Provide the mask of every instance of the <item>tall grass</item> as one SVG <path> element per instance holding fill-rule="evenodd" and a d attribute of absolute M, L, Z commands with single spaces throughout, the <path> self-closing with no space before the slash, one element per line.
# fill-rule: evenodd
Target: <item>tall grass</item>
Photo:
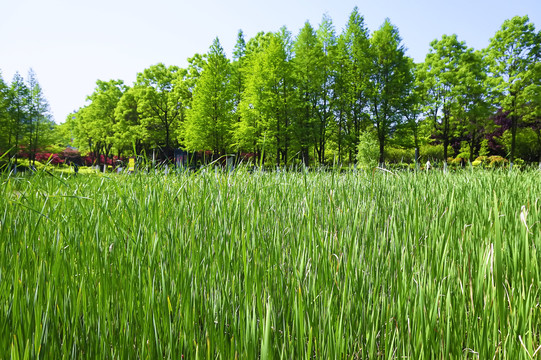
<path fill-rule="evenodd" d="M 31 177 L 1 176 L 0 202 L 0 359 L 36 358 L 209 359 L 252 359 L 431 358 L 530 359 L 541 353 L 540 258 L 541 181 L 539 172 L 466 171 L 453 174 L 361 172 L 249 173 L 242 169 L 230 173 L 213 171 L 197 173 L 67 176 L 39 172 Z M 522 205 L 527 212 L 526 227 L 520 218 Z"/>

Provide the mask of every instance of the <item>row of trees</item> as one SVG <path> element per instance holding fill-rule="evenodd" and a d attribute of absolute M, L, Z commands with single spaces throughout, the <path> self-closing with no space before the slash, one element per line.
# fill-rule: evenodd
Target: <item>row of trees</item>
<path fill-rule="evenodd" d="M 187 69 L 160 64 L 152 66 L 139 74 L 133 87 L 128 87 L 120 81 L 98 82 L 95 92 L 88 98 L 90 103 L 67 119 L 79 146 L 86 146 L 94 152 L 108 154 L 114 149 L 120 152 L 139 151 L 160 148 L 167 154 L 175 147 L 182 147 L 190 151 L 210 150 L 218 155 L 236 152 L 245 152 L 274 159 L 278 165 L 298 160 L 308 164 L 312 158 L 322 164 L 330 154 L 340 160 L 354 161 L 360 135 L 370 123 L 377 129 L 381 145 L 381 162 L 386 141 L 401 122 L 406 105 L 404 101 L 414 81 L 413 61 L 407 57 L 397 29 L 387 20 L 371 38 L 363 19 L 355 8 L 343 34 L 337 36 L 330 18 L 326 17 L 317 31 L 307 22 L 296 38 L 284 27 L 275 33 L 260 33 L 247 42 L 240 31 L 231 62 L 227 57 L 217 38 L 206 54 L 193 56 Z"/>
<path fill-rule="evenodd" d="M 46 146 L 54 143 L 54 129 L 55 125 L 50 113 L 48 103 L 43 94 L 42 89 L 33 70 L 30 70 L 26 81 L 18 72 L 14 76 L 11 84 L 6 84 L 0 73 L 0 155 L 9 152 L 8 156 L 16 162 L 20 155 L 28 157 L 33 163 L 36 159 L 36 154 L 44 150 Z"/>
<path fill-rule="evenodd" d="M 73 140 L 71 144 L 82 150 L 92 152 L 96 158 L 146 153 L 158 151 L 162 157 L 171 155 L 174 148 L 182 148 L 189 151 L 212 151 L 216 156 L 233 153 L 250 153 L 260 159 L 282 165 L 298 162 L 355 162 L 360 148 L 375 142 L 378 163 L 384 164 L 389 148 L 414 149 L 416 161 L 424 144 L 439 144 L 442 150 L 441 159 L 446 161 L 450 148 L 455 155 L 467 153 L 470 160 L 480 153 L 503 151 L 514 162 L 517 146 L 527 137 L 530 161 L 532 150 L 541 159 L 540 107 L 541 99 L 541 36 L 526 16 L 505 21 L 486 49 L 474 50 L 453 35 L 434 40 L 424 62 L 417 64 L 407 56 L 398 29 L 386 20 L 378 30 L 370 34 L 361 15 L 355 7 L 343 32 L 337 36 L 331 19 L 325 15 L 317 30 L 307 22 L 295 38 L 285 27 L 276 32 L 260 33 L 246 42 L 240 30 L 232 58 L 228 59 L 217 38 L 205 55 L 197 54 L 188 60 L 187 68 L 157 64 L 138 74 L 134 85 L 128 86 L 119 80 L 98 81 L 95 90 L 88 98 L 87 105 L 70 115 L 59 128 Z"/>

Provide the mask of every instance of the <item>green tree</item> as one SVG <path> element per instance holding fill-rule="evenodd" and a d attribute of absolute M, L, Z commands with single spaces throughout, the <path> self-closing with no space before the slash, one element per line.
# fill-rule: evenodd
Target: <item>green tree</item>
<path fill-rule="evenodd" d="M 508 112 L 511 120 L 511 139 L 510 157 L 511 167 L 515 159 L 516 136 L 518 127 L 532 112 L 532 107 L 528 105 L 536 99 L 529 96 L 539 92 L 539 78 L 539 65 L 540 51 L 539 34 L 535 33 L 535 28 L 527 16 L 521 17 L 517 16 L 504 22 L 501 28 L 490 41 L 489 45 L 486 51 L 489 64 L 489 70 L 492 75 L 494 90 L 497 94 L 500 107 L 504 112 Z"/>
<path fill-rule="evenodd" d="M 350 161 L 353 162 L 357 149 L 360 134 L 362 129 L 366 128 L 369 122 L 368 103 L 368 89 L 369 77 L 371 72 L 370 45 L 370 41 L 369 32 L 364 22 L 364 17 L 360 15 L 357 7 L 355 7 L 350 16 L 344 33 L 342 37 L 344 44 L 340 48 L 347 53 L 341 55 L 342 59 L 340 62 L 342 68 L 340 71 L 340 80 L 343 84 L 344 99 L 346 99 L 348 105 L 346 109 L 347 119 L 345 130 L 345 140 L 346 150 L 349 154 Z"/>
<path fill-rule="evenodd" d="M 417 74 L 422 69 L 422 65 L 413 63 L 413 60 L 410 59 L 410 71 L 412 72 L 410 76 L 414 79 L 412 85 L 408 88 L 408 92 L 404 99 L 405 105 L 402 109 L 402 114 L 405 120 L 404 130 L 409 131 L 412 137 L 415 154 L 414 160 L 417 169 L 419 167 L 420 147 L 422 143 L 426 142 L 424 134 L 424 119 L 423 114 L 427 101 L 426 93 L 424 90 L 424 86 Z"/>
<path fill-rule="evenodd" d="M 260 32 L 254 38 L 250 39 L 247 45 L 246 58 L 246 62 L 244 70 L 245 78 L 245 86 L 238 109 L 240 116 L 240 121 L 234 124 L 234 133 L 235 145 L 237 149 L 252 152 L 258 157 L 262 156 L 266 151 L 269 152 L 269 146 L 272 139 L 267 142 L 264 132 L 264 119 L 266 110 L 265 103 L 268 103 L 267 98 L 267 81 L 268 77 L 265 58 L 272 34 Z"/>
<path fill-rule="evenodd" d="M 370 78 L 368 88 L 368 96 L 371 112 L 371 118 L 377 133 L 379 148 L 379 163 L 382 167 L 384 163 L 384 151 L 386 141 L 397 126 L 401 124 L 403 118 L 404 108 L 409 104 L 405 100 L 409 92 L 413 79 L 411 70 L 412 64 L 411 60 L 405 56 L 405 49 L 401 42 L 398 29 L 386 20 L 379 30 L 375 31 L 372 37 L 370 54 L 372 62 Z"/>
<path fill-rule="evenodd" d="M 115 112 L 117 105 L 123 94 L 126 88 L 122 80 L 113 80 L 107 81 L 97 80 L 95 89 L 93 93 L 86 98 L 90 103 L 72 115 L 72 121 L 74 125 L 73 130 L 78 139 L 78 144 L 82 149 L 87 148 L 92 152 L 99 165 L 101 155 L 105 155 L 105 162 L 112 153 L 113 146 L 115 142 L 115 127 L 116 121 Z"/>
<path fill-rule="evenodd" d="M 270 62 L 273 63 L 274 83 L 273 87 L 278 101 L 276 105 L 277 113 L 277 126 L 276 131 L 277 137 L 277 165 L 280 165 L 279 157 L 281 154 L 281 162 L 287 166 L 290 160 L 289 156 L 292 143 L 292 128 L 298 103 L 295 91 L 295 83 L 292 70 L 293 50 L 293 42 L 291 32 L 284 26 L 279 31 L 274 39 L 269 56 Z"/>
<path fill-rule="evenodd" d="M 541 84 L 541 52 L 537 52 L 536 56 L 534 60 L 534 64 L 529 71 L 528 75 L 533 82 L 526 88 L 526 96 L 531 99 L 530 103 L 532 111 L 528 113 L 527 118 L 529 124 L 530 124 L 536 135 L 537 152 L 539 167 L 541 170 L 541 87 L 538 85 Z M 538 47 L 541 47 L 541 30 L 537 34 L 536 43 Z"/>
<path fill-rule="evenodd" d="M 28 120 L 28 106 L 29 90 L 24 81 L 23 77 L 16 71 L 8 92 L 8 136 L 8 148 L 12 148 L 10 155 L 14 157 L 16 167 L 21 144 L 26 131 L 26 124 Z"/>
<path fill-rule="evenodd" d="M 28 114 L 27 129 L 25 138 L 25 142 L 27 145 L 27 150 L 30 160 L 35 163 L 36 153 L 45 146 L 50 144 L 54 141 L 52 138 L 52 131 L 54 124 L 49 109 L 49 105 L 43 94 L 42 89 L 33 70 L 30 69 L 27 80 L 28 94 L 28 98 L 27 102 L 28 106 Z"/>
<path fill-rule="evenodd" d="M 334 79 L 332 89 L 332 101 L 333 121 L 331 126 L 333 130 L 330 137 L 337 150 L 338 161 L 341 163 L 346 155 L 349 155 L 349 162 L 353 161 L 353 157 L 356 150 L 355 145 L 359 140 L 359 136 L 358 131 L 360 127 L 354 126 L 354 116 L 352 116 L 354 105 L 353 89 L 356 84 L 352 76 L 352 64 L 347 37 L 342 33 L 337 40 L 335 56 L 335 68 Z"/>
<path fill-rule="evenodd" d="M 232 115 L 233 103 L 231 85 L 231 66 L 217 37 L 211 46 L 193 93 L 192 106 L 188 113 L 184 136 L 185 146 L 190 150 L 198 151 L 203 150 L 212 150 L 215 155 L 225 155 L 231 148 Z"/>
<path fill-rule="evenodd" d="M 317 32 L 317 40 L 322 51 L 321 68 L 321 88 L 317 113 L 318 117 L 316 124 L 316 151 L 318 155 L 318 160 L 321 165 L 325 160 L 325 153 L 328 140 L 329 134 L 333 128 L 331 125 L 333 116 L 334 99 L 334 86 L 336 75 L 336 70 L 338 43 L 333 24 L 331 18 L 325 15 Z"/>
<path fill-rule="evenodd" d="M 489 95 L 486 80 L 486 66 L 482 54 L 470 48 L 463 53 L 460 67 L 457 75 L 461 82 L 457 86 L 457 98 L 456 109 L 454 110 L 455 116 L 460 123 L 463 129 L 469 149 L 469 160 L 473 163 L 475 151 L 480 148 L 482 140 L 485 134 L 494 131 L 494 123 L 490 118 L 491 107 L 489 101 Z"/>
<path fill-rule="evenodd" d="M 246 84 L 245 85 L 246 49 L 246 44 L 242 30 L 240 30 L 238 34 L 236 43 L 233 54 L 233 61 L 231 65 L 231 84 L 232 88 L 233 110 L 235 114 L 235 122 L 241 122 L 241 117 L 239 107 Z"/>
<path fill-rule="evenodd" d="M 149 135 L 146 128 L 142 122 L 142 105 L 141 92 L 138 88 L 132 87 L 125 91 L 119 101 L 115 109 L 115 116 L 116 122 L 114 126 L 115 138 L 115 146 L 119 152 L 135 153 L 133 155 L 140 155 L 144 149 L 149 150 L 150 146 L 148 142 Z"/>
<path fill-rule="evenodd" d="M 363 131 L 359 137 L 359 142 L 357 150 L 357 161 L 359 165 L 367 167 L 372 168 L 378 165 L 379 151 L 379 143 L 377 134 L 374 127 L 369 127 Z"/>
<path fill-rule="evenodd" d="M 290 139 L 290 129 L 292 109 L 292 97 L 293 93 L 290 66 L 290 33 L 283 27 L 278 33 L 259 34 L 257 44 L 251 44 L 250 51 L 247 57 L 246 72 L 246 86 L 240 106 L 241 116 L 241 121 L 236 128 L 235 135 L 238 144 L 255 153 L 259 156 L 263 154 L 275 154 L 276 163 L 279 167 L 281 163 L 287 164 Z"/>
<path fill-rule="evenodd" d="M 293 74 L 297 92 L 297 96 L 299 103 L 294 126 L 292 130 L 304 165 L 309 165 L 309 152 L 312 147 L 319 152 L 317 141 L 319 132 L 319 104 L 321 97 L 321 91 L 323 80 L 323 72 L 322 68 L 323 50 L 321 44 L 318 40 L 315 31 L 308 21 L 306 22 L 296 39 L 294 45 Z"/>
<path fill-rule="evenodd" d="M 175 133 L 184 120 L 186 104 L 185 93 L 181 85 L 186 71 L 176 66 L 171 66 L 167 67 L 160 62 L 159 64 L 151 66 L 137 75 L 136 83 L 134 85 L 138 106 L 138 112 L 140 106 L 141 122 L 145 128 L 148 139 L 153 146 L 161 147 L 167 157 L 171 154 L 173 148 L 177 146 Z"/>
<path fill-rule="evenodd" d="M 10 140 L 8 135 L 10 130 L 10 119 L 8 111 L 9 97 L 9 89 L 8 85 L 4 81 L 0 71 L 0 153 L 2 154 L 9 149 L 9 144 L 8 146 Z"/>
<path fill-rule="evenodd" d="M 444 168 L 446 168 L 448 155 L 448 147 L 457 129 L 457 123 L 453 115 L 453 110 L 456 105 L 457 99 L 460 93 L 458 87 L 460 83 L 460 79 L 458 75 L 461 64 L 462 56 L 466 50 L 466 46 L 464 42 L 459 42 L 456 35 L 443 35 L 441 40 L 434 40 L 430 45 L 430 49 L 422 66 L 418 74 L 420 81 L 424 84 L 428 99 L 428 104 L 426 111 L 433 121 L 436 136 L 442 141 L 443 145 Z"/>
<path fill-rule="evenodd" d="M 198 81 L 200 77 L 206 62 L 206 54 L 195 54 L 194 56 L 188 59 L 188 66 L 184 74 L 183 79 L 183 83 L 185 87 L 188 91 L 190 95 L 187 100 L 186 108 L 191 108 L 191 101 L 193 97 L 193 92 Z"/>

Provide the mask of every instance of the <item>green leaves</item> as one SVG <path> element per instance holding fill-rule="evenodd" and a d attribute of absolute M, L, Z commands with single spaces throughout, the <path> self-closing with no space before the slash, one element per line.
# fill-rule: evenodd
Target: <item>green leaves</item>
<path fill-rule="evenodd" d="M 138 98 L 138 104 L 141 108 L 141 121 L 148 133 L 153 146 L 163 146 L 167 151 L 171 151 L 177 145 L 176 134 L 183 118 L 185 109 L 186 95 L 182 86 L 182 81 L 185 71 L 176 66 L 172 66 L 166 67 L 163 63 L 151 66 L 137 75 L 137 80 L 134 86 L 137 90 Z"/>
<path fill-rule="evenodd" d="M 443 141 L 444 153 L 444 161 L 447 161 L 447 148 L 450 142 L 451 138 L 455 136 L 458 124 L 454 116 L 453 111 L 457 105 L 458 97 L 462 95 L 459 90 L 459 85 L 461 81 L 459 74 L 462 64 L 463 56 L 467 49 L 465 43 L 458 40 L 456 35 L 448 36 L 444 34 L 440 40 L 434 40 L 431 44 L 431 48 L 421 68 L 423 73 L 421 76 L 425 84 L 425 90 L 428 97 L 428 105 L 426 111 L 432 119 L 436 133 Z"/>
<path fill-rule="evenodd" d="M 489 70 L 493 76 L 492 84 L 498 97 L 498 102 L 503 112 L 507 112 L 512 120 L 511 128 L 512 136 L 512 142 L 509 161 L 514 162 L 516 144 L 515 140 L 518 126 L 525 119 L 531 118 L 533 113 L 539 110 L 539 102 L 535 94 L 541 92 L 539 61 L 541 57 L 541 47 L 538 33 L 536 34 L 534 25 L 529 22 L 528 16 L 520 17 L 516 16 L 510 20 L 506 20 L 500 29 L 491 40 L 486 52 L 489 65 Z"/>
<path fill-rule="evenodd" d="M 231 82 L 231 65 L 224 52 L 217 37 L 211 46 L 205 62 L 202 67 L 202 71 L 193 92 L 192 106 L 188 114 L 184 132 L 184 141 L 187 148 L 192 151 L 211 150 L 217 155 L 225 155 L 231 148 L 232 111 L 233 107 L 233 90 Z"/>
<path fill-rule="evenodd" d="M 129 89 L 118 84 L 121 96 L 106 96 L 99 91 L 89 97 L 91 104 L 77 112 L 70 123 L 77 138 L 74 143 L 83 150 L 92 148 L 94 152 L 155 152 L 158 148 L 165 159 L 175 147 L 195 151 L 213 151 L 215 155 L 233 152 L 252 153 L 257 163 L 283 165 L 355 161 L 361 134 L 369 125 L 376 130 L 379 147 L 379 162 L 384 163 L 385 151 L 389 144 L 407 152 L 425 142 L 442 143 L 443 154 L 437 158 L 446 162 L 451 144 L 456 154 L 464 155 L 458 144 L 470 150 L 469 157 L 472 161 L 479 152 L 483 138 L 489 138 L 491 144 L 507 142 L 506 135 L 494 140 L 497 121 L 490 116 L 500 110 L 511 119 L 511 160 L 514 156 L 517 130 L 525 125 L 536 131 L 541 107 L 541 37 L 527 17 L 516 17 L 505 22 L 492 40 L 488 49 L 479 52 L 469 48 L 454 35 L 445 35 L 433 41 L 423 64 L 416 64 L 408 57 L 397 28 L 388 19 L 371 35 L 359 10 L 355 8 L 341 34 L 337 35 L 331 19 L 325 15 L 317 30 L 308 21 L 294 38 L 285 27 L 274 33 L 261 32 L 247 41 L 240 30 L 230 63 L 217 38 L 206 54 L 196 54 L 190 58 L 186 69 L 161 64 L 153 65 L 137 75 L 137 82 Z M 531 162 L 535 155 L 521 153 Z M 9 132 L 14 132 L 18 127 L 12 126 Z M 108 83 L 100 82 L 98 88 Z"/>
<path fill-rule="evenodd" d="M 295 102 L 294 87 L 291 64 L 288 59 L 291 58 L 289 33 L 285 28 L 279 33 L 258 34 L 255 40 L 248 43 L 250 50 L 246 55 L 243 72 L 245 81 L 245 87 L 239 106 L 240 121 L 234 125 L 234 135 L 237 149 L 260 155 L 264 153 L 276 156 L 277 165 L 282 161 L 287 164 L 287 154 L 291 136 L 291 126 Z"/>
<path fill-rule="evenodd" d="M 0 177 L 0 202 L 6 205 L 0 219 L 0 353 L 21 358 L 64 356 L 85 359 L 104 358 L 195 358 L 198 354 L 212 358 L 324 358 L 357 357 L 459 358 L 476 352 L 479 358 L 492 358 L 496 351 L 512 358 L 525 358 L 541 346 L 536 334 L 541 325 L 541 314 L 538 310 L 541 234 L 536 221 L 541 213 L 541 203 L 535 199 L 541 191 L 538 172 L 481 171 L 400 173 L 399 177 L 386 172 L 249 172 L 242 167 L 232 172 L 215 171 L 177 174 L 87 175 L 59 179 L 40 172 L 31 177 Z"/>
<path fill-rule="evenodd" d="M 376 131 L 379 144 L 379 164 L 384 164 L 384 155 L 385 141 L 388 137 L 403 120 L 403 114 L 406 107 L 411 105 L 405 101 L 412 85 L 413 79 L 411 70 L 412 62 L 405 55 L 405 50 L 397 30 L 387 19 L 379 30 L 373 33 L 370 43 L 370 54 L 371 68 L 368 89 L 368 96 L 372 122 Z"/>
<path fill-rule="evenodd" d="M 34 71 L 30 68 L 26 82 L 18 72 L 14 75 L 12 83 L 8 86 L 0 76 L 0 152 L 5 153 L 9 152 L 10 161 L 18 162 L 18 157 L 26 157 L 33 164 L 37 152 L 43 151 L 45 147 L 55 145 L 54 129 L 55 125 L 50 112 L 48 103 Z"/>

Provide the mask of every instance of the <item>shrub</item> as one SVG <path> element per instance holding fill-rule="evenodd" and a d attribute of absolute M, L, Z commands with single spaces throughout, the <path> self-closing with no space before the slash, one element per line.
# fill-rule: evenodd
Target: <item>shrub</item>
<path fill-rule="evenodd" d="M 415 153 L 415 149 L 405 149 L 401 148 L 387 147 L 385 150 L 385 158 L 387 162 L 391 163 L 414 162 Z"/>
<path fill-rule="evenodd" d="M 450 165 L 459 166 L 467 164 L 468 160 L 467 158 L 459 155 L 455 158 L 450 157 L 449 159 L 448 157 L 448 164 Z"/>
<path fill-rule="evenodd" d="M 522 166 L 526 163 L 525 162 L 524 160 L 520 158 L 516 158 L 514 162 L 514 165 L 521 166 Z"/>
<path fill-rule="evenodd" d="M 378 143 L 375 132 L 368 129 L 360 134 L 359 141 L 357 158 L 359 165 L 372 167 L 377 165 L 378 160 L 379 156 L 379 150 Z"/>
<path fill-rule="evenodd" d="M 443 145 L 441 144 L 435 145 L 425 144 L 427 145 L 422 145 L 420 148 L 420 155 L 421 157 L 420 162 L 427 162 L 425 161 L 435 162 L 435 160 L 442 161 L 443 159 Z M 450 146 L 449 149 L 451 149 Z"/>
<path fill-rule="evenodd" d="M 487 165 L 492 168 L 503 167 L 507 165 L 508 161 L 508 160 L 500 156 L 495 155 L 488 157 L 489 164 Z"/>

